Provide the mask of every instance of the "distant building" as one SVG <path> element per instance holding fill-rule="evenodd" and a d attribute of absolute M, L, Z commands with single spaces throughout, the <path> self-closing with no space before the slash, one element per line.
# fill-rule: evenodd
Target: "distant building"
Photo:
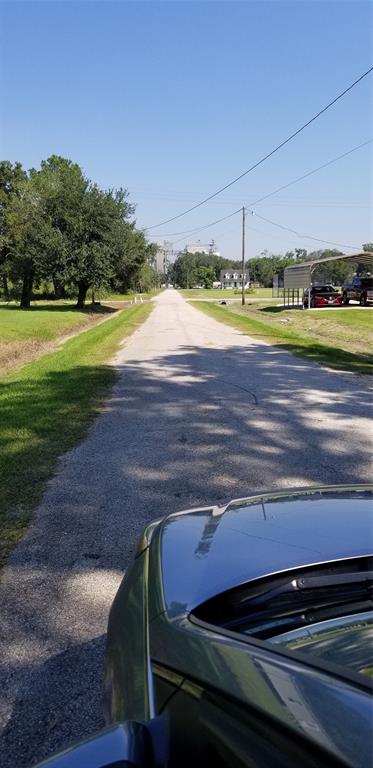
<path fill-rule="evenodd" d="M 242 272 L 238 269 L 224 269 L 220 271 L 220 277 L 221 287 L 227 289 L 242 288 Z M 244 287 L 249 289 L 249 276 L 245 271 L 244 276 Z"/>
<path fill-rule="evenodd" d="M 152 263 L 153 268 L 159 273 L 166 274 L 172 257 L 174 253 L 173 248 L 173 243 L 169 241 L 163 241 L 163 243 L 158 245 L 158 249 Z"/>
<path fill-rule="evenodd" d="M 201 240 L 194 243 L 187 243 L 185 247 L 185 251 L 192 254 L 201 253 L 208 255 L 213 255 L 220 256 L 220 252 L 217 250 L 216 245 L 214 240 L 207 244 L 201 243 Z"/>

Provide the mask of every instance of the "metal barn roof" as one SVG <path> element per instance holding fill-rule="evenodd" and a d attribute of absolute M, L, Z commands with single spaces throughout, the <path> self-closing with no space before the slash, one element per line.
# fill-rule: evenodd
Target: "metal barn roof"
<path fill-rule="evenodd" d="M 373 268 L 373 252 L 368 252 L 365 251 L 350 255 L 341 255 L 317 259 L 289 266 L 284 269 L 284 287 L 287 289 L 309 288 L 312 273 L 317 266 L 324 263 L 339 261 L 346 261 L 355 264 L 365 264 Z"/>

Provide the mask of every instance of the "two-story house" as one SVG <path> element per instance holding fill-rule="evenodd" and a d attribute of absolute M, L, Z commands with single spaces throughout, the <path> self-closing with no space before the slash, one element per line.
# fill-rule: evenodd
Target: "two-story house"
<path fill-rule="evenodd" d="M 242 288 L 242 272 L 238 269 L 224 269 L 220 271 L 220 280 L 222 289 L 227 289 Z M 245 271 L 244 276 L 244 284 L 245 288 L 249 288 L 249 276 Z"/>

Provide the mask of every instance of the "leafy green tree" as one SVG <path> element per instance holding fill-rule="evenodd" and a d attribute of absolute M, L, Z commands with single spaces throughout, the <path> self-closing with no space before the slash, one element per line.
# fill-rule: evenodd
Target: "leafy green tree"
<path fill-rule="evenodd" d="M 173 284 L 182 288 L 189 288 L 197 283 L 197 266 L 196 255 L 187 252 L 179 255 L 175 261 L 171 266 L 169 272 L 169 279 Z"/>
<path fill-rule="evenodd" d="M 71 264 L 69 268 L 69 276 L 78 288 L 77 308 L 83 309 L 85 303 L 87 291 L 91 286 L 94 291 L 108 285 L 115 272 L 116 249 L 120 235 L 121 224 L 124 224 L 129 207 L 125 201 L 126 193 L 122 190 L 117 192 L 100 190 L 97 185 L 90 184 L 85 191 L 80 212 L 80 224 L 74 234 Z"/>
<path fill-rule="evenodd" d="M 61 247 L 61 234 L 52 225 L 50 219 L 46 216 L 43 199 L 35 187 L 33 180 L 30 176 L 21 183 L 17 195 L 13 197 L 7 209 L 5 220 L 10 255 L 9 266 L 9 276 L 15 283 L 20 280 L 22 285 L 20 301 L 21 308 L 26 309 L 30 307 L 34 281 L 44 278 L 49 270 L 51 255 Z"/>
<path fill-rule="evenodd" d="M 199 285 L 203 285 L 204 288 L 211 289 L 213 285 L 213 281 L 215 280 L 215 269 L 211 266 L 198 266 L 196 269 L 196 280 Z"/>
<path fill-rule="evenodd" d="M 75 274 L 74 269 L 74 260 L 80 247 L 85 243 L 86 228 L 83 219 L 87 208 L 86 197 L 89 187 L 89 183 L 78 164 L 60 156 L 53 155 L 46 160 L 41 162 L 41 168 L 37 172 L 34 168 L 30 172 L 30 177 L 35 189 L 42 200 L 45 215 L 53 228 L 59 235 L 55 250 L 49 254 L 49 266 L 45 277 L 53 281 L 56 298 L 63 298 L 65 291 L 65 283 L 71 281 Z"/>
<path fill-rule="evenodd" d="M 336 260 L 338 261 L 322 264 L 316 267 L 312 274 L 312 279 L 314 283 L 321 283 L 328 282 L 333 283 L 336 285 L 341 285 L 345 282 L 350 280 L 356 267 L 347 262 Z M 343 256 L 343 253 L 337 249 L 320 249 L 309 254 L 309 259 L 311 260 Z"/>
<path fill-rule="evenodd" d="M 9 227 L 7 223 L 7 211 L 12 201 L 19 193 L 21 187 L 27 176 L 20 163 L 13 164 L 8 161 L 0 161 L 0 272 L 3 290 L 5 296 L 8 300 L 10 296 L 8 281 L 11 258 L 12 254 Z"/>
<path fill-rule="evenodd" d="M 296 248 L 295 251 L 295 257 L 297 262 L 301 261 L 305 261 L 309 258 L 307 254 L 307 250 L 302 248 Z"/>
<path fill-rule="evenodd" d="M 272 254 L 265 250 L 260 256 L 249 260 L 248 267 L 251 281 L 257 282 L 264 287 L 271 287 L 273 284 L 273 278 L 275 274 L 280 273 L 288 266 L 296 262 L 293 252 L 287 252 L 284 256 L 280 254 Z"/>
<path fill-rule="evenodd" d="M 231 268 L 235 268 L 236 264 L 230 260 L 226 258 L 219 256 L 215 254 L 207 254 L 203 252 L 198 252 L 194 254 L 196 262 L 196 266 L 201 267 L 212 268 L 214 272 L 213 280 L 220 280 L 220 273 L 222 269 Z"/>
<path fill-rule="evenodd" d="M 148 243 L 142 231 L 136 230 L 134 222 L 130 223 L 123 221 L 117 223 L 113 231 L 113 236 L 112 247 L 114 258 L 114 275 L 110 282 L 112 288 L 121 292 L 125 293 L 129 290 L 140 290 L 139 286 L 139 282 L 141 271 L 144 265 L 153 259 L 158 247 L 156 244 Z"/>
<path fill-rule="evenodd" d="M 136 279 L 137 285 L 137 289 L 140 293 L 144 293 L 153 289 L 159 287 L 162 277 L 157 271 L 146 262 L 141 268 Z"/>
<path fill-rule="evenodd" d="M 53 281 L 56 297 L 63 297 L 65 285 L 72 286 L 78 295 L 77 306 L 83 309 L 89 287 L 94 291 L 117 282 L 126 289 L 150 279 L 150 273 L 143 269 L 157 247 L 147 242 L 143 232 L 136 229 L 133 219 L 134 207 L 128 200 L 128 193 L 124 189 L 104 191 L 85 177 L 79 165 L 56 154 L 41 163 L 40 170 L 32 169 L 27 177 L 19 164 L 14 166 L 6 162 L 0 163 L 0 273 L 5 281 L 8 275 L 16 283 L 21 283 L 21 307 L 29 308 L 34 284 L 42 280 Z M 153 285 L 157 278 L 152 274 Z"/>

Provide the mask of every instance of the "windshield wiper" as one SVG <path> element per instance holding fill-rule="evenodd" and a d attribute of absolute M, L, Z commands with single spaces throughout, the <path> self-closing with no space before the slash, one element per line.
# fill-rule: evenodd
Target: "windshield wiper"
<path fill-rule="evenodd" d="M 373 589 L 373 571 L 361 571 L 353 573 L 339 573 L 314 576 L 303 575 L 253 596 L 247 595 L 241 602 L 241 606 L 248 603 L 254 606 L 268 603 L 275 599 L 282 597 L 290 597 L 293 599 L 308 591 L 308 598 L 310 592 L 314 593 L 320 590 L 329 590 L 334 588 L 339 590 L 343 587 L 343 593 L 350 592 L 351 589 L 357 588 L 370 591 Z"/>
<path fill-rule="evenodd" d="M 271 636 L 284 630 L 284 625 L 294 628 L 330 618 L 371 608 L 373 601 L 373 571 L 359 571 L 354 573 L 334 573 L 315 575 L 300 575 L 292 579 L 267 589 L 253 595 L 248 594 L 226 612 L 226 616 L 219 621 L 222 626 L 262 637 Z"/>

